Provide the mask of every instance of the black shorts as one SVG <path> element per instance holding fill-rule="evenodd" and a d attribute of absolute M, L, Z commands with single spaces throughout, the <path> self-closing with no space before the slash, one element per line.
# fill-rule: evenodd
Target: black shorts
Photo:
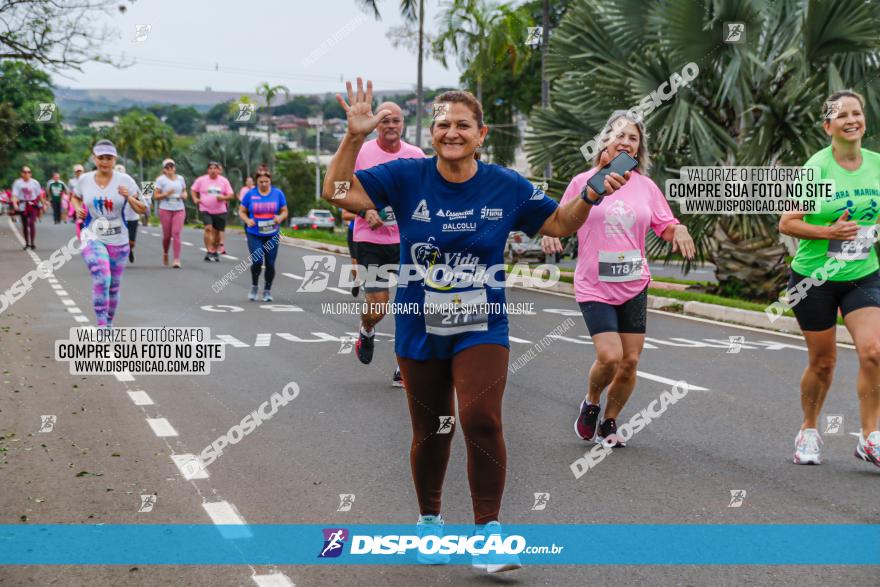
<path fill-rule="evenodd" d="M 212 226 L 215 230 L 224 231 L 226 226 L 226 213 L 216 214 L 212 214 L 202 211 L 200 214 L 205 227 Z"/>
<path fill-rule="evenodd" d="M 126 221 L 128 232 L 130 242 L 136 242 L 137 231 L 139 222 L 138 220 L 132 220 L 130 221 Z"/>
<path fill-rule="evenodd" d="M 347 241 L 348 249 L 350 254 L 350 258 L 357 259 L 357 244 L 353 240 L 353 228 L 348 227 L 347 232 Z"/>
<path fill-rule="evenodd" d="M 647 302 L 647 286 L 642 292 L 619 306 L 597 301 L 578 302 L 591 336 L 606 332 L 643 334 L 646 332 Z"/>
<path fill-rule="evenodd" d="M 392 265 L 399 266 L 400 260 L 400 248 L 399 244 L 393 244 L 385 245 L 366 242 L 356 242 L 357 260 L 359 265 L 365 266 L 368 270 L 372 266 Z M 368 281 L 363 289 L 368 293 L 373 292 L 384 291 L 390 288 L 390 282 L 386 279 L 382 279 L 381 274 L 376 274 L 376 279 L 369 279 L 368 276 L 361 276 Z"/>
<path fill-rule="evenodd" d="M 849 312 L 866 307 L 880 307 L 880 273 L 875 272 L 854 281 L 827 281 L 823 284 L 810 287 L 797 303 L 793 305 L 792 310 L 802 331 L 824 331 L 837 325 L 838 308 L 844 318 Z M 808 277 L 792 271 L 788 286 L 789 290 L 796 289 L 797 284 Z"/>

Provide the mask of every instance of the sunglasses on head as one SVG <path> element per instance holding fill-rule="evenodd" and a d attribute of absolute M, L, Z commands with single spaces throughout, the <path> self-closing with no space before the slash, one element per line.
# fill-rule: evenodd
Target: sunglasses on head
<path fill-rule="evenodd" d="M 171 163 L 164 165 L 164 168 L 174 168 L 175 166 L 175 165 Z"/>

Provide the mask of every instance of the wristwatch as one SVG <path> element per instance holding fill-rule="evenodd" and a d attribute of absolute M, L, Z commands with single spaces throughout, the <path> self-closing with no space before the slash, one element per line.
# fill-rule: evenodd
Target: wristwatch
<path fill-rule="evenodd" d="M 585 186 L 580 195 L 580 198 L 587 204 L 591 206 L 596 206 L 600 204 L 604 198 L 602 194 L 596 200 L 592 200 L 588 197 L 589 185 L 585 185 Z"/>

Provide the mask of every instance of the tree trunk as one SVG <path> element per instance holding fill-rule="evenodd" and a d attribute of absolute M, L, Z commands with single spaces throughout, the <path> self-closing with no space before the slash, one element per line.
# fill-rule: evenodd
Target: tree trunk
<path fill-rule="evenodd" d="M 415 146 L 421 148 L 421 140 L 422 118 L 424 97 L 423 96 L 423 64 L 424 42 L 424 0 L 419 0 L 419 22 L 418 45 L 417 85 L 417 99 L 416 128 Z"/>
<path fill-rule="evenodd" d="M 787 252 L 786 247 L 779 241 L 778 236 L 767 231 L 749 238 L 728 229 L 723 220 L 716 223 L 713 235 L 714 244 L 709 257 L 716 267 L 716 277 L 719 283 L 713 289 L 716 294 L 731 295 L 763 302 L 775 301 L 788 279 L 785 260 Z"/>

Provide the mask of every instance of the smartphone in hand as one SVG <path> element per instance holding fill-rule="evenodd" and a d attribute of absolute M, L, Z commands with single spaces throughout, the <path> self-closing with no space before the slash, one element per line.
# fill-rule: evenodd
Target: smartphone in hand
<path fill-rule="evenodd" d="M 611 173 L 616 173 L 622 176 L 627 172 L 639 166 L 637 160 L 631 157 L 628 153 L 621 151 L 618 155 L 589 179 L 588 184 L 598 195 L 603 196 L 605 192 L 604 182 L 607 176 Z"/>

